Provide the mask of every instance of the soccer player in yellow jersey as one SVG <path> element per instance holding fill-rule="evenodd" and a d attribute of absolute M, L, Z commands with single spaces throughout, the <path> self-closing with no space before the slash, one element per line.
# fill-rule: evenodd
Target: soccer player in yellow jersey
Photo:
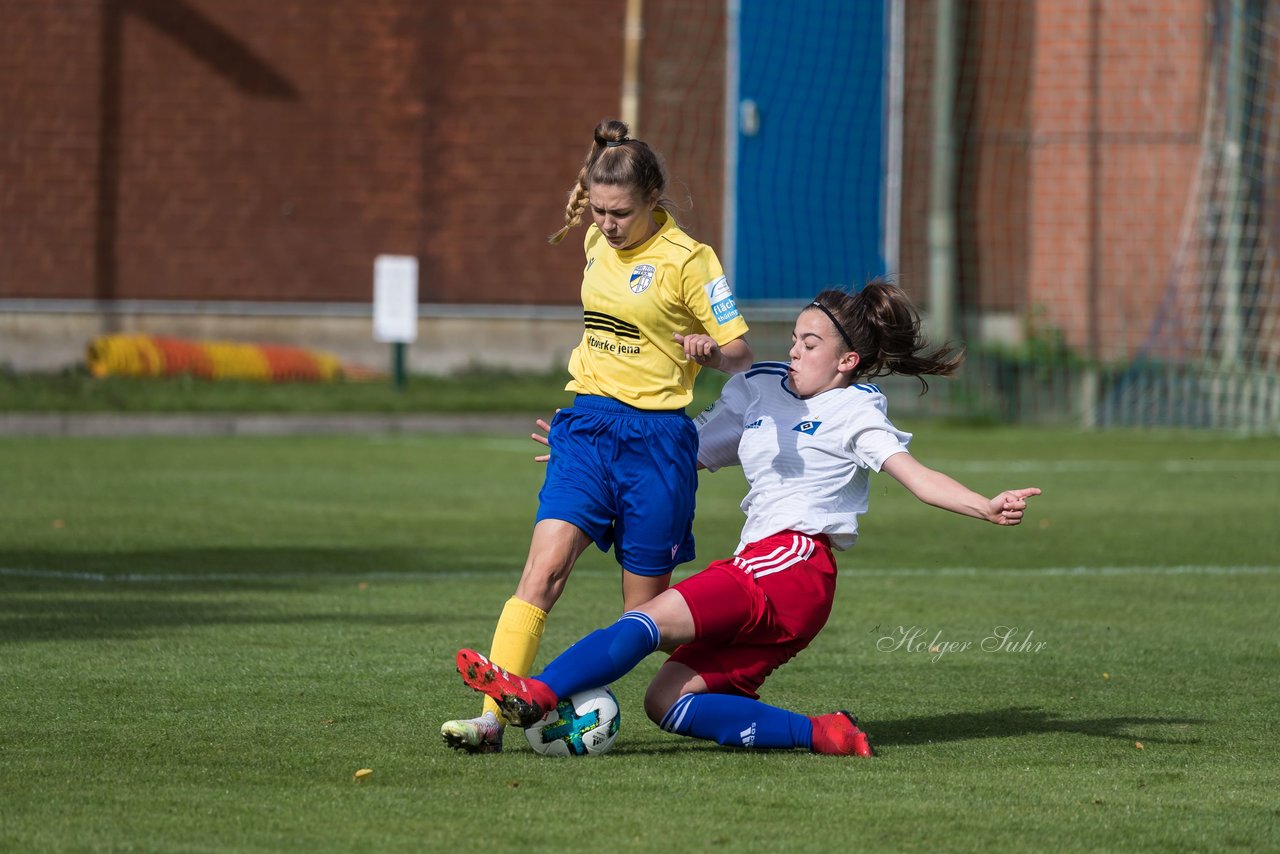
<path fill-rule="evenodd" d="M 590 210 L 593 220 L 584 242 L 586 259 L 581 292 L 584 315 L 584 333 L 569 362 L 574 404 L 555 415 L 550 438 L 557 450 L 547 470 L 527 559 L 514 596 L 507 601 L 495 630 L 489 658 L 513 674 L 527 675 L 536 657 L 547 613 L 557 600 L 577 559 L 593 542 L 604 551 L 612 547 L 622 570 L 623 609 L 632 610 L 667 589 L 673 568 L 694 558 L 692 527 L 696 492 L 697 431 L 685 412 L 698 371 L 707 366 L 733 375 L 749 368 L 754 358 L 744 336 L 748 329 L 715 252 L 683 232 L 668 211 L 665 175 L 660 158 L 645 142 L 631 138 L 625 123 L 608 119 L 595 127 L 593 143 L 566 206 L 564 227 L 550 239 L 557 244 Z M 447 721 L 440 730 L 446 745 L 469 752 L 500 751 L 503 729 L 494 701 L 487 700 L 481 717 Z"/>

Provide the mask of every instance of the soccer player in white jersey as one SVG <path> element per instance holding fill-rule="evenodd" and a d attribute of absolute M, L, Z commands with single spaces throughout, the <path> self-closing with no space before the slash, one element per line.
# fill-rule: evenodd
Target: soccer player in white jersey
<path fill-rule="evenodd" d="M 822 291 L 796 318 L 789 363 L 763 362 L 727 381 L 720 400 L 698 417 L 700 465 L 710 470 L 740 463 L 750 487 L 742 506 L 747 518 L 735 556 L 715 563 L 571 646 L 533 679 L 513 675 L 472 650 L 460 650 L 456 662 L 466 684 L 498 702 L 508 721 L 524 727 L 536 721 L 562 697 L 618 680 L 654 650 L 675 648 L 650 685 L 644 703 L 649 718 L 669 732 L 745 748 L 801 748 L 824 754 L 873 755 L 868 739 L 847 710 L 811 717 L 760 702 L 757 691 L 770 673 L 806 647 L 824 626 L 832 606 L 837 577 L 832 552 L 851 548 L 858 536 L 858 517 L 868 510 L 870 472 L 886 471 L 924 503 L 1003 526 L 1019 525 L 1029 498 L 1041 492 L 1035 487 L 1006 490 L 989 499 L 917 461 L 906 449 L 911 437 L 889 422 L 885 396 L 867 380 L 890 373 L 915 376 L 952 374 L 961 360 L 947 347 L 927 352 L 916 311 L 899 288 L 878 279 L 855 295 L 835 290 Z M 563 453 L 553 424 L 548 438 L 555 458 Z"/>
<path fill-rule="evenodd" d="M 695 507 L 697 432 L 686 410 L 699 369 L 710 366 L 730 374 L 748 369 L 754 358 L 744 337 L 747 329 L 715 251 L 686 234 L 666 209 L 666 179 L 660 158 L 645 142 L 631 138 L 623 121 L 601 121 L 565 211 L 565 225 L 551 240 L 557 243 L 590 209 L 593 221 L 584 238 L 585 265 L 581 290 L 585 331 L 569 362 L 574 405 L 555 415 L 557 441 L 565 451 L 547 470 L 527 560 L 514 595 L 506 602 L 493 636 L 490 657 L 513 673 L 527 673 L 536 656 L 547 614 L 558 598 L 576 560 L 593 542 L 604 551 L 612 547 L 622 571 L 623 608 L 632 610 L 668 588 L 673 567 L 694 558 L 692 523 Z M 480 717 L 446 721 L 440 731 L 447 745 L 470 752 L 494 752 L 501 748 L 502 728 L 495 703 L 488 699 Z"/>

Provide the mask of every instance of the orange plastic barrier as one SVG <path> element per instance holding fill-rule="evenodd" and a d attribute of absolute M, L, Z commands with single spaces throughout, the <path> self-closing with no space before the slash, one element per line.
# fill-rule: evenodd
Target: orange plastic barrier
<path fill-rule="evenodd" d="M 343 363 L 336 357 L 326 352 L 284 345 L 258 344 L 218 341 L 194 341 L 168 337 L 136 334 L 114 334 L 95 337 L 89 344 L 87 354 L 89 371 L 95 376 L 161 377 L 187 375 L 211 380 L 230 379 L 268 382 L 329 381 L 344 379 L 371 380 L 380 374 L 371 369 Z"/>

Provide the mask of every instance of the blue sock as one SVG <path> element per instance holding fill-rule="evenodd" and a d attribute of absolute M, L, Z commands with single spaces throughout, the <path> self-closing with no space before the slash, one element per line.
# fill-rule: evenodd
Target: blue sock
<path fill-rule="evenodd" d="M 548 685 L 560 699 L 582 690 L 606 686 L 628 673 L 641 661 L 659 647 L 660 633 L 653 619 L 642 612 L 630 611 L 625 613 L 611 626 L 597 630 L 581 639 L 558 656 L 540 673 L 533 677 Z"/>
<path fill-rule="evenodd" d="M 812 722 L 808 717 L 742 696 L 721 694 L 684 694 L 676 701 L 659 724 L 662 729 L 672 733 L 715 741 L 720 745 L 761 749 L 812 748 Z"/>

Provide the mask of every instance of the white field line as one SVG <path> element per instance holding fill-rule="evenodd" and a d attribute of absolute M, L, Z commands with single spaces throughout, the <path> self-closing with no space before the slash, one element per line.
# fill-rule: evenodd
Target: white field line
<path fill-rule="evenodd" d="M 139 583 L 185 583 L 240 582 L 265 583 L 301 581 L 444 581 L 495 579 L 494 573 L 468 571 L 335 573 L 329 572 L 307 573 L 114 573 L 79 572 L 0 567 L 0 577 L 61 581 L 126 584 Z M 843 575 L 867 577 L 1096 577 L 1141 576 L 1227 576 L 1280 574 L 1280 565 L 1245 566 L 1186 565 L 1180 566 L 1088 567 L 1053 567 L 1018 569 L 963 567 L 931 568 L 851 568 L 841 571 Z M 617 570 L 580 568 L 574 574 L 598 577 L 616 577 Z"/>
<path fill-rule="evenodd" d="M 1132 460 L 957 460 L 938 459 L 926 461 L 929 466 L 949 472 L 1033 472 L 1060 473 L 1127 473 L 1131 472 L 1180 474 L 1203 473 L 1211 474 L 1228 473 L 1280 473 L 1280 459 L 1256 460 L 1217 460 L 1213 459 L 1136 461 Z"/>

